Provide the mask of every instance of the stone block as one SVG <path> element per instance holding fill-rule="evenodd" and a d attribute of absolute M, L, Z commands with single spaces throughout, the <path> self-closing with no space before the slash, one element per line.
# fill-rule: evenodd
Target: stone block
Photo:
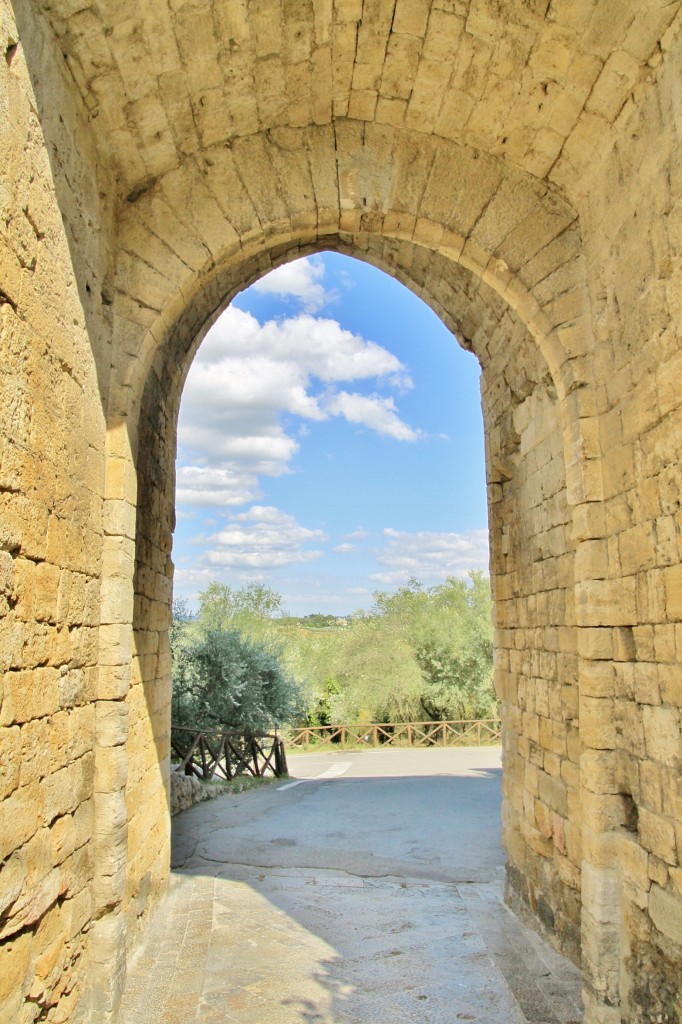
<path fill-rule="evenodd" d="M 30 977 L 29 970 L 31 958 L 32 934 L 24 933 L 0 945 L 0 1011 L 6 1021 L 17 1020 L 23 1000 L 23 996 L 27 981 Z"/>
<path fill-rule="evenodd" d="M 560 778 L 556 778 L 549 776 L 542 771 L 539 776 L 539 798 L 552 810 L 563 816 L 567 814 L 567 806 L 566 787 L 564 782 Z"/>
<path fill-rule="evenodd" d="M 619 858 L 620 868 L 626 878 L 642 892 L 648 892 L 650 887 L 649 866 L 649 855 L 641 846 L 636 837 L 622 833 L 620 841 Z"/>
<path fill-rule="evenodd" d="M 2 800 L 16 789 L 19 783 L 21 764 L 21 732 L 18 726 L 4 728 L 0 728 L 0 800 Z"/>
<path fill-rule="evenodd" d="M 77 761 L 94 750 L 95 744 L 95 726 L 96 710 L 92 702 L 73 709 L 68 713 L 68 754 L 70 760 Z"/>
<path fill-rule="evenodd" d="M 663 570 L 663 575 L 665 588 L 666 608 L 668 619 L 677 622 L 682 620 L 682 564 L 669 567 Z"/>
<path fill-rule="evenodd" d="M 613 697 L 615 693 L 615 668 L 612 662 L 606 661 L 584 661 L 580 667 L 580 693 L 585 696 L 597 698 L 606 698 Z"/>
<path fill-rule="evenodd" d="M 665 888 L 667 885 L 669 877 L 669 870 L 667 865 L 659 858 L 650 853 L 648 860 L 648 872 L 650 880 Z"/>
<path fill-rule="evenodd" d="M 42 823 L 42 792 L 38 781 L 14 790 L 0 805 L 0 818 L 2 825 L 0 832 L 0 858 L 3 860 L 15 850 L 22 846 L 37 833 Z"/>
<path fill-rule="evenodd" d="M 659 664 L 657 673 L 660 686 L 661 697 L 664 703 L 671 705 L 678 709 L 682 708 L 682 673 L 678 665 L 666 664 L 663 665 Z M 668 635 L 665 639 L 665 654 L 672 652 L 668 643 L 673 639 Z M 661 646 L 659 643 L 658 647 L 659 651 Z"/>
<path fill-rule="evenodd" d="M 54 713 L 58 708 L 58 685 L 59 673 L 56 669 L 48 668 L 38 668 L 32 671 L 13 672 L 10 676 L 13 721 L 21 724 L 28 721 Z"/>
<path fill-rule="evenodd" d="M 96 733 L 98 745 L 103 747 L 114 746 L 125 743 L 128 734 L 129 712 L 128 705 L 123 701 L 98 701 L 96 707 Z"/>
<path fill-rule="evenodd" d="M 0 924 L 0 939 L 5 939 L 35 924 L 56 900 L 60 890 L 60 877 L 59 870 L 52 867 L 49 836 L 47 828 L 36 833 L 29 843 L 19 852 L 18 856 L 25 866 L 22 888 L 12 903 L 8 915 Z"/>
<path fill-rule="evenodd" d="M 651 888 L 649 899 L 649 911 L 652 921 L 659 930 L 679 946 L 682 946 L 682 899 L 654 883 Z"/>
<path fill-rule="evenodd" d="M 580 774 L 583 785 L 592 792 L 599 793 L 615 794 L 620 792 L 620 785 L 617 776 L 617 763 L 616 758 L 611 750 L 597 749 L 584 749 L 581 755 L 580 762 Z"/>
<path fill-rule="evenodd" d="M 618 874 L 615 870 L 595 866 L 585 862 L 582 871 L 582 883 L 583 905 L 589 908 L 589 914 L 593 919 L 601 924 L 618 924 L 620 920 L 620 903 L 618 891 L 619 883 Z"/>
<path fill-rule="evenodd" d="M 616 733 L 615 706 L 612 700 L 604 698 L 595 698 L 586 696 L 580 698 L 580 736 L 584 746 L 600 749 L 613 749 L 616 745 Z"/>
<path fill-rule="evenodd" d="M 631 577 L 626 579 L 616 581 L 606 580 L 591 580 L 578 583 L 576 589 L 576 608 L 579 626 L 620 626 L 639 622 L 636 607 L 635 579 Z"/>
<path fill-rule="evenodd" d="M 682 760 L 682 731 L 680 725 L 680 712 L 678 708 L 663 706 L 650 707 L 646 705 L 643 709 L 643 723 L 647 754 L 651 760 L 665 764 L 672 767 L 679 766 Z"/>
<path fill-rule="evenodd" d="M 101 609 L 100 613 L 102 625 L 120 623 L 131 623 L 133 618 L 133 585 L 132 578 L 128 579 L 121 577 L 106 577 L 102 582 L 100 591 L 101 595 Z"/>
<path fill-rule="evenodd" d="M 605 628 L 584 627 L 578 630 L 578 649 L 580 654 L 586 661 L 599 660 L 612 660 L 614 656 L 614 638 L 612 630 Z"/>
<path fill-rule="evenodd" d="M 633 665 L 634 696 L 636 701 L 641 704 L 657 705 L 661 704 L 658 667 L 655 663 L 638 662 Z"/>
<path fill-rule="evenodd" d="M 99 664 L 105 668 L 129 665 L 132 654 L 132 638 L 130 626 L 124 623 L 118 624 L 104 624 L 99 631 Z"/>
<path fill-rule="evenodd" d="M 672 822 L 660 814 L 656 814 L 641 806 L 639 810 L 639 829 L 642 845 L 650 852 L 669 865 L 677 866 L 676 842 L 675 829 Z"/>
<path fill-rule="evenodd" d="M 99 747 L 96 756 L 95 790 L 96 794 L 117 792 L 124 788 L 128 777 L 128 754 L 124 746 Z"/>

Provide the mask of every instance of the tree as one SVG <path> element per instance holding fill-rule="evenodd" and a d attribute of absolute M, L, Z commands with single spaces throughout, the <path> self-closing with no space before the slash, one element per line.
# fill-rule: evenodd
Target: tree
<path fill-rule="evenodd" d="M 395 618 L 385 615 L 373 614 L 354 618 L 336 666 L 335 676 L 339 685 L 339 693 L 331 700 L 331 715 L 334 722 L 400 721 L 413 719 L 418 705 L 418 693 L 421 677 L 407 635 Z"/>
<path fill-rule="evenodd" d="M 199 618 L 189 621 L 186 612 L 176 616 L 170 633 L 174 659 L 174 721 L 209 722 L 207 706 L 227 724 L 251 720 L 288 721 L 296 714 L 309 724 L 339 724 L 343 722 L 431 720 L 484 717 L 495 714 L 495 698 L 492 683 L 492 634 L 489 580 L 481 573 L 471 573 L 468 580 L 450 577 L 442 585 L 426 589 L 416 578 L 394 592 L 376 592 L 373 609 L 336 621 L 327 616 L 284 617 L 280 595 L 261 584 L 251 584 L 241 590 L 213 582 L 201 596 Z M 252 675 L 276 663 L 285 682 L 255 683 L 255 693 L 246 688 L 238 666 L 247 663 L 246 647 L 258 650 L 261 660 L 250 662 Z M 260 690 L 274 694 L 271 706 L 258 695 Z M 218 634 L 232 634 L 231 640 L 219 639 Z M 288 686 L 292 699 L 284 698 Z"/>
<path fill-rule="evenodd" d="M 451 577 L 442 585 L 431 590 L 431 613 L 414 638 L 415 656 L 423 675 L 423 686 L 419 701 L 432 720 L 485 717 L 493 713 L 495 701 L 492 679 L 493 671 L 493 634 L 490 614 L 491 603 L 488 579 L 481 573 L 471 573 L 469 582 Z"/>
<path fill-rule="evenodd" d="M 489 580 L 481 572 L 471 572 L 468 580 L 450 577 L 442 584 L 427 590 L 415 578 L 392 594 L 375 593 L 375 613 L 382 619 L 382 629 L 387 630 L 409 650 L 409 656 L 419 669 L 418 700 L 420 717 L 436 720 L 485 716 L 493 712 L 495 703 L 492 681 L 492 660 L 493 650 Z"/>
<path fill-rule="evenodd" d="M 262 731 L 300 716 L 302 709 L 301 691 L 292 676 L 285 671 L 276 654 L 259 641 L 249 638 L 237 629 L 224 628 L 223 622 L 235 621 L 234 608 L 240 606 L 234 595 L 240 593 L 219 585 L 211 586 L 208 593 L 202 595 L 199 619 L 192 621 L 175 614 L 170 633 L 170 640 L 173 663 L 173 719 L 176 724 L 204 729 L 229 728 L 247 731 Z M 254 591 L 248 596 L 259 599 L 263 596 Z M 174 605 L 174 611 L 181 613 L 182 609 Z"/>
<path fill-rule="evenodd" d="M 259 619 L 270 619 L 284 614 L 282 596 L 263 583 L 251 582 L 239 590 L 213 580 L 199 597 L 200 610 L 199 619 L 207 626 L 224 628 L 240 620 Z"/>

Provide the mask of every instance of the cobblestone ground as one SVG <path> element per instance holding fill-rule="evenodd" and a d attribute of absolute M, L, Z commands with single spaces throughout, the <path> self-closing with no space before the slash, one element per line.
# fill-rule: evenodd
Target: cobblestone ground
<path fill-rule="evenodd" d="M 480 752 L 449 776 L 440 772 L 443 751 L 429 761 L 422 757 L 413 762 L 421 771 L 430 765 L 437 774 L 406 777 L 394 761 L 388 774 L 386 755 L 352 755 L 344 761 L 301 761 L 302 771 L 328 777 L 283 790 L 276 786 L 194 807 L 174 820 L 176 866 L 169 893 L 130 969 L 119 1024 L 216 1024 L 226 1022 L 241 1024 L 451 1024 L 462 1020 L 482 1024 L 571 1024 L 580 1020 L 578 972 L 519 922 L 501 903 L 502 870 L 493 821 L 473 839 L 465 821 L 433 820 L 433 806 L 442 806 L 447 792 L 463 813 L 490 815 L 499 781 L 489 763 L 496 753 Z M 481 866 L 490 880 L 472 877 Z M 461 837 L 457 850 L 450 840 Z"/>

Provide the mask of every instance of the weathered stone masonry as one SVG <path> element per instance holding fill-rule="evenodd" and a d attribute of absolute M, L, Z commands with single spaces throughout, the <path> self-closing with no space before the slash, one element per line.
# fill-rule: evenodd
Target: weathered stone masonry
<path fill-rule="evenodd" d="M 168 873 L 169 619 L 176 418 L 184 379 L 201 337 L 235 294 L 275 265 L 325 247 L 355 255 L 392 274 L 423 298 L 481 362 L 496 625 L 496 677 L 505 723 L 504 827 L 510 901 L 583 966 L 587 1024 L 670 1022 L 682 1019 L 682 806 L 680 712 L 682 705 L 682 61 L 680 4 L 645 0 L 201 0 L 0 0 L 0 663 L 0 1022 L 114 1020 L 127 958 L 164 891 Z"/>

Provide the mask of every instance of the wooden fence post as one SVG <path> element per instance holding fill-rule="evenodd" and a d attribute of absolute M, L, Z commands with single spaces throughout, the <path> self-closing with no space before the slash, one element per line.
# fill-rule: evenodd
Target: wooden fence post
<path fill-rule="evenodd" d="M 285 747 L 283 740 L 278 737 L 275 741 L 275 774 L 279 777 L 288 775 L 288 770 Z"/>

